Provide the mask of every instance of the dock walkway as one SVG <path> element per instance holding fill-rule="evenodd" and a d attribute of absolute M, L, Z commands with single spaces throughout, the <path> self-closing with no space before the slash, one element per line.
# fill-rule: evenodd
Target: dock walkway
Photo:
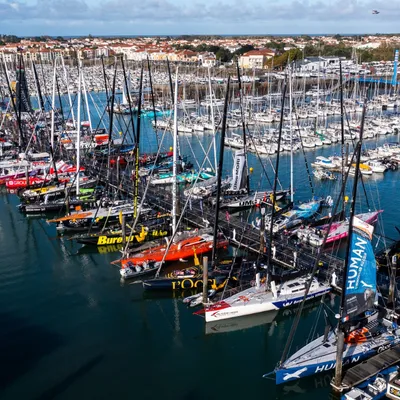
<path fill-rule="evenodd" d="M 396 364 L 400 363 L 400 345 L 397 345 L 376 355 L 370 358 L 365 361 L 350 368 L 344 372 L 343 377 L 341 388 L 348 389 L 358 385 L 361 383 L 374 376 L 383 370 Z"/>
<path fill-rule="evenodd" d="M 264 256 L 269 243 L 269 237 L 268 232 L 264 235 L 265 249 L 260 249 L 260 230 L 250 223 L 242 215 L 229 214 L 225 209 L 219 212 L 218 228 L 229 240 L 232 246 L 246 250 L 256 256 Z M 315 247 L 304 244 L 297 246 L 286 236 L 282 234 L 274 236 L 273 245 L 275 249 L 275 256 L 272 260 L 274 265 L 287 269 L 295 268 L 310 272 L 320 251 Z M 191 200 L 185 208 L 182 218 L 183 225 L 201 229 L 214 226 L 215 216 L 215 208 L 206 201 Z M 149 186 L 146 195 L 146 203 L 160 212 L 170 212 L 172 208 L 172 193 L 163 187 L 157 186 Z M 334 271 L 339 278 L 342 274 L 345 261 L 328 253 L 321 253 L 319 264 L 319 273 L 322 278 L 329 278 Z M 133 196 L 133 189 L 131 181 L 122 185 L 122 189 L 128 196 Z M 179 198 L 179 209 L 183 210 L 187 199 L 181 192 Z M 143 196 L 145 190 L 140 185 L 139 190 L 139 196 Z M 95 176 L 99 176 L 99 171 L 91 171 Z M 107 176 L 101 173 L 100 176 Z"/>

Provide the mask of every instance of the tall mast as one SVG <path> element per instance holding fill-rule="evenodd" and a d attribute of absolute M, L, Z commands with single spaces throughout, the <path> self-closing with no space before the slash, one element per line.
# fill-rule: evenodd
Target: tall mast
<path fill-rule="evenodd" d="M 157 149 L 159 146 L 159 142 L 157 124 L 157 118 L 155 105 L 155 101 L 153 87 L 151 70 L 149 57 L 147 55 L 147 64 L 149 77 L 149 81 L 151 94 L 152 105 L 153 109 L 155 126 L 156 139 L 157 145 Z"/>
<path fill-rule="evenodd" d="M 61 60 L 63 68 L 65 81 L 67 89 L 67 92 L 70 109 L 73 122 L 73 126 L 77 126 L 75 124 L 75 117 L 72 100 L 70 90 L 69 84 L 69 80 L 65 65 L 63 56 L 61 56 Z"/>
<path fill-rule="evenodd" d="M 107 165 L 107 185 L 109 185 L 110 178 L 111 160 L 111 144 L 112 140 L 113 124 L 114 112 L 115 90 L 116 81 L 117 67 L 117 63 L 115 60 L 113 81 L 112 92 L 110 97 L 108 100 L 108 106 L 110 111 L 109 122 L 108 144 Z"/>
<path fill-rule="evenodd" d="M 212 268 L 215 266 L 216 256 L 217 239 L 218 231 L 218 220 L 220 204 L 221 190 L 222 170 L 223 166 L 224 150 L 224 142 L 226 130 L 227 111 L 228 107 L 229 94 L 230 76 L 228 76 L 225 99 L 223 115 L 221 133 L 220 151 L 219 158 L 217 174 L 217 190 L 216 195 L 215 218 L 213 237 L 212 256 L 211 264 Z"/>
<path fill-rule="evenodd" d="M 177 118 L 177 113 L 178 91 L 178 71 L 179 67 L 177 65 L 176 69 L 175 84 L 175 88 L 174 97 L 174 118 L 173 141 L 173 174 L 172 197 L 172 233 L 175 234 L 177 226 L 176 227 L 177 220 L 176 216 L 177 210 L 177 178 L 176 180 L 177 174 L 177 156 L 178 148 L 177 144 L 178 140 L 177 137 L 178 133 Z"/>
<path fill-rule="evenodd" d="M 340 60 L 339 62 L 340 74 L 340 97 L 341 119 L 341 160 L 342 166 L 341 164 L 342 170 L 341 174 L 342 178 L 342 185 L 344 185 L 345 177 L 345 157 L 344 150 L 345 146 L 344 135 L 344 112 L 343 91 L 343 83 L 342 64 Z M 345 196 L 343 196 L 343 211 L 345 208 Z"/>
<path fill-rule="evenodd" d="M 56 73 L 57 57 L 55 57 L 54 60 L 53 79 L 52 96 L 51 117 L 51 131 L 50 144 L 52 148 L 54 148 L 54 144 L 55 116 L 55 106 L 56 86 Z"/>
<path fill-rule="evenodd" d="M 273 235 L 273 226 L 275 210 L 276 192 L 277 187 L 279 166 L 280 154 L 280 149 L 282 132 L 284 112 L 285 99 L 287 86 L 286 82 L 285 82 L 282 95 L 282 99 L 281 108 L 279 128 L 278 143 L 277 156 L 276 160 L 275 173 L 273 187 L 273 194 L 271 214 L 270 218 L 269 235 L 269 241 L 267 257 L 267 286 L 270 282 L 270 265 L 272 245 Z"/>
<path fill-rule="evenodd" d="M 139 181 L 139 156 L 140 148 L 139 150 L 140 140 L 141 114 L 141 105 L 142 101 L 141 101 L 143 81 L 143 65 L 142 63 L 141 70 L 140 80 L 139 93 L 138 106 L 137 123 L 135 151 L 135 180 L 134 203 L 134 217 L 136 218 L 138 212 L 137 207 L 138 209 L 138 203 L 139 189 L 138 185 Z M 128 92 L 128 100 L 130 97 L 130 92 Z M 130 104 L 130 99 L 128 103 Z"/>
<path fill-rule="evenodd" d="M 80 142 L 81 120 L 81 69 L 79 65 L 78 74 L 78 90 L 77 111 L 77 130 L 76 151 L 76 168 L 77 172 L 76 183 L 76 194 L 78 197 L 79 193 L 79 186 L 80 182 L 79 178 L 80 162 Z"/>
<path fill-rule="evenodd" d="M 217 157 L 216 152 L 217 154 L 216 144 L 216 140 L 215 121 L 214 112 L 213 101 L 214 101 L 211 83 L 210 68 L 209 66 L 208 71 L 208 80 L 210 96 L 210 103 L 211 121 L 213 129 L 212 130 L 213 137 L 214 157 L 214 167 L 217 174 Z"/>
<path fill-rule="evenodd" d="M 355 209 L 358 179 L 360 172 L 360 166 L 361 150 L 363 135 L 367 99 L 365 99 L 362 116 L 360 133 L 360 137 L 356 149 L 356 159 L 355 174 L 351 201 L 352 201 L 350 213 L 348 237 L 346 247 L 346 255 L 343 276 L 346 279 L 349 267 L 349 258 L 353 232 L 353 218 L 355 214 Z M 343 318 L 345 302 L 345 285 L 344 283 L 341 295 L 337 332 L 337 347 L 336 362 L 334 384 L 334 388 L 339 388 L 341 384 L 342 380 L 343 355 L 344 347 L 344 339 Z"/>
<path fill-rule="evenodd" d="M 87 113 L 89 123 L 90 131 L 92 131 L 92 124 L 90 112 L 89 105 L 89 103 L 86 88 L 86 86 L 84 76 L 82 71 L 82 75 L 81 77 L 83 86 L 83 90 L 85 99 L 85 102 Z"/>
<path fill-rule="evenodd" d="M 290 104 L 289 104 L 290 126 L 290 182 L 291 200 L 292 204 L 294 200 L 294 187 L 293 166 L 293 137 L 292 108 L 292 104 L 293 100 L 292 95 L 292 64 L 289 64 L 289 98 Z"/>
<path fill-rule="evenodd" d="M 245 165 L 246 171 L 246 185 L 247 193 L 249 193 L 250 189 L 249 176 L 247 172 L 247 151 L 246 134 L 246 130 L 244 117 L 243 106 L 243 91 L 241 83 L 241 78 L 240 73 L 239 64 L 237 61 L 237 75 L 238 79 L 239 97 L 239 101 L 241 114 L 242 124 L 242 129 L 243 133 L 242 137 L 243 141 L 246 166 Z M 269 87 L 268 85 L 268 89 L 269 91 Z"/>

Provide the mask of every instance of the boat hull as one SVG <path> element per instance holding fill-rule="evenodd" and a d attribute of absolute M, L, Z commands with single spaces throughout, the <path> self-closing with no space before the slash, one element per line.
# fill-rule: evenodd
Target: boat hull
<path fill-rule="evenodd" d="M 245 292 L 243 292 L 242 301 L 238 306 L 233 306 L 224 301 L 223 300 L 205 311 L 205 318 L 206 322 L 209 322 L 257 314 L 265 312 L 278 310 L 292 306 L 301 302 L 304 296 L 304 292 L 296 296 L 283 296 L 275 300 L 271 293 L 258 299 L 257 302 L 252 302 L 252 299 L 247 298 Z M 324 286 L 318 290 L 307 295 L 307 300 L 311 300 L 329 292 L 332 288 Z"/>
<path fill-rule="evenodd" d="M 329 349 L 329 353 L 316 357 L 309 361 L 306 360 L 295 365 L 291 366 L 291 361 L 287 367 L 279 368 L 275 371 L 276 379 L 276 384 L 282 384 L 291 381 L 320 373 L 329 371 L 334 369 L 336 365 L 336 346 L 331 344 Z M 386 334 L 368 341 L 352 345 L 347 345 L 343 357 L 343 366 L 347 366 L 361 362 L 400 343 L 400 336 L 396 333 L 394 334 Z M 324 346 L 323 337 L 320 337 L 305 347 L 311 349 Z M 295 355 L 291 357 L 296 357 L 296 353 Z M 331 343 L 327 341 L 326 343 Z"/>

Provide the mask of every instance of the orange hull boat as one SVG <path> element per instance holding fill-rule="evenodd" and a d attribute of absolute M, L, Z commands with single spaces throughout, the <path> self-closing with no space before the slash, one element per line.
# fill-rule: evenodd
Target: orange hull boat
<path fill-rule="evenodd" d="M 180 259 L 184 259 L 193 257 L 195 252 L 197 255 L 206 253 L 212 250 L 213 238 L 211 235 L 201 235 L 185 239 L 177 243 L 171 245 L 165 259 L 164 256 L 167 246 L 163 245 L 148 249 L 129 258 L 121 260 L 121 268 L 125 268 L 134 265 L 141 265 L 145 262 L 153 261 L 158 262 L 162 261 L 164 259 L 164 261 L 176 261 Z M 221 248 L 228 245 L 228 240 L 217 240 L 217 248 Z"/>

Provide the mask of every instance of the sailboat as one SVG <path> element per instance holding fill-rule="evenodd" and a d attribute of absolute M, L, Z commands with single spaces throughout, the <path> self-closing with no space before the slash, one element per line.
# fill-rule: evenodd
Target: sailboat
<path fill-rule="evenodd" d="M 345 220 L 346 221 L 340 221 L 315 227 L 311 226 L 307 227 L 302 226 L 297 230 L 296 235 L 303 242 L 318 247 L 322 245 L 324 241 L 324 237 L 330 225 L 330 227 L 328 235 L 325 241 L 325 245 L 332 244 L 342 239 L 348 238 L 348 231 L 349 221 Z M 357 218 L 372 225 L 377 222 L 379 214 L 384 210 L 379 210 L 358 214 Z"/>
<path fill-rule="evenodd" d="M 312 341 L 286 359 L 287 352 L 291 343 L 296 325 L 294 324 L 280 362 L 275 371 L 276 383 L 280 384 L 319 373 L 336 369 L 334 388 L 340 388 L 342 367 L 363 361 L 375 355 L 400 343 L 400 329 L 397 323 L 397 314 L 385 308 L 380 308 L 376 305 L 377 291 L 377 266 L 371 242 L 373 235 L 374 227 L 355 216 L 355 206 L 358 178 L 360 174 L 360 162 L 363 126 L 366 108 L 364 104 L 360 139 L 356 148 L 357 159 L 353 189 L 353 200 L 351 210 L 349 226 L 349 240 L 347 244 L 345 266 L 343 275 L 344 279 L 339 314 L 337 314 L 338 322 L 336 327 L 327 327 L 325 334 Z M 300 307 L 296 324 L 301 311 Z"/>
<path fill-rule="evenodd" d="M 372 226 L 354 216 L 353 221 L 353 229 L 349 259 L 349 266 L 344 294 L 346 301 L 346 314 L 342 319 L 345 329 L 343 356 L 343 366 L 360 362 L 395 345 L 400 343 L 400 330 L 389 315 L 382 316 L 374 306 L 376 290 L 376 263 L 371 243 L 373 230 Z M 325 335 L 321 336 L 308 344 L 295 353 L 280 365 L 276 370 L 276 383 L 279 384 L 334 369 L 336 365 L 337 340 L 337 330 L 332 329 Z"/>
<path fill-rule="evenodd" d="M 256 285 L 233 295 L 207 307 L 202 311 L 196 314 L 204 314 L 206 322 L 214 321 L 251 315 L 269 311 L 273 311 L 292 306 L 301 302 L 307 287 L 308 281 L 311 277 L 305 276 L 284 282 L 277 286 L 273 280 L 271 283 L 271 290 L 269 290 L 266 282 L 261 285 L 258 279 Z M 316 278 L 312 278 L 311 288 L 307 296 L 307 301 L 323 295 L 331 290 L 330 286 L 320 282 Z"/>

